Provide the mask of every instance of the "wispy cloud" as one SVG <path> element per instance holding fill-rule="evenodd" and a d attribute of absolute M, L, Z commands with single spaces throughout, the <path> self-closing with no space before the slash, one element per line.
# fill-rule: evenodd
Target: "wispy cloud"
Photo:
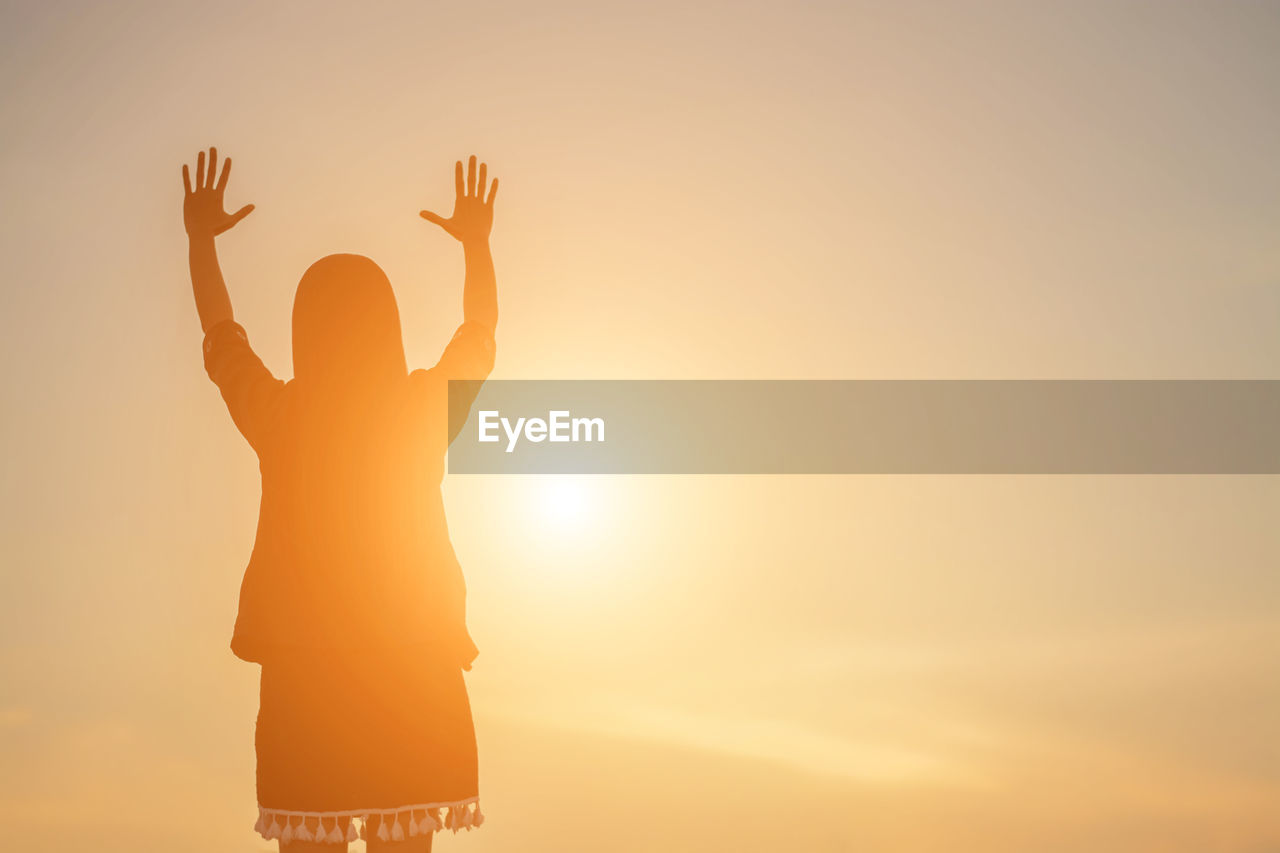
<path fill-rule="evenodd" d="M 809 773 L 841 777 L 868 784 L 885 785 L 922 784 L 976 786 L 986 784 L 981 775 L 957 756 L 915 744 L 883 738 L 853 738 L 813 728 L 791 720 L 694 711 L 676 707 L 601 699 L 575 702 L 570 706 L 527 711 L 520 716 L 524 721 L 548 727 L 660 742 L 665 744 L 781 764 Z"/>

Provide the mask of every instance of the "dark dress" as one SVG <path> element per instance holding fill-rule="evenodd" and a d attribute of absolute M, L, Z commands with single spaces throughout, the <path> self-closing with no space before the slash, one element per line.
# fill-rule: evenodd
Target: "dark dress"
<path fill-rule="evenodd" d="M 449 540 L 440 491 L 448 434 L 448 379 L 484 380 L 493 366 L 493 338 L 486 329 L 463 324 L 435 368 L 414 371 L 372 388 L 365 384 L 341 394 L 274 378 L 251 349 L 243 329 L 230 320 L 210 330 L 205 340 L 205 368 L 220 390 L 238 428 L 258 454 L 262 476 L 262 501 L 254 550 L 243 580 L 232 649 L 240 658 L 262 664 L 261 699 L 256 736 L 259 831 L 267 839 L 347 841 L 366 831 L 388 839 L 480 825 L 475 734 L 463 674 L 477 654 L 465 624 L 465 584 Z"/>

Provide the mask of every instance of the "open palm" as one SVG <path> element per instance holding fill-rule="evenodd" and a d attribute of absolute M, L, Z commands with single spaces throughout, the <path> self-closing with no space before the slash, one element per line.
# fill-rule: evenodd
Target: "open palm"
<path fill-rule="evenodd" d="M 228 230 L 254 210 L 254 204 L 246 205 L 231 215 L 224 210 L 224 193 L 231 169 L 231 158 L 225 158 L 221 175 L 217 176 L 217 148 L 210 147 L 209 152 L 208 168 L 206 173 L 204 151 L 198 154 L 194 189 L 188 167 L 185 163 L 182 170 L 185 192 L 183 212 L 186 230 L 189 236 L 215 236 Z"/>
<path fill-rule="evenodd" d="M 494 178 L 486 200 L 487 164 L 480 162 L 477 177 L 477 158 L 473 155 L 469 159 L 465 183 L 462 161 L 457 161 L 455 168 L 455 179 L 456 191 L 455 206 L 451 217 L 447 219 L 425 209 L 419 213 L 423 218 L 438 225 L 457 240 L 466 243 L 487 241 L 492 227 L 494 201 L 498 187 L 498 180 Z"/>

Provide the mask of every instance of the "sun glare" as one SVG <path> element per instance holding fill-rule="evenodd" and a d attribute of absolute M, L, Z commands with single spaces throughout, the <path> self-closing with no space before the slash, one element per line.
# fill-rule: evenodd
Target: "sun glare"
<path fill-rule="evenodd" d="M 579 477 L 550 476 L 543 478 L 535 492 L 540 518 L 545 523 L 561 531 L 578 530 L 591 526 L 593 519 L 592 504 L 589 486 Z"/>

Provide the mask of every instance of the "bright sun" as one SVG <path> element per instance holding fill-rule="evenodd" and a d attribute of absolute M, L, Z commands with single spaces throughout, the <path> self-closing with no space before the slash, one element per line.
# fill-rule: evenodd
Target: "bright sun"
<path fill-rule="evenodd" d="M 561 530 L 574 529 L 590 526 L 592 513 L 591 488 L 584 478 L 565 476 L 550 476 L 542 478 L 536 491 L 536 497 L 542 522 Z"/>

